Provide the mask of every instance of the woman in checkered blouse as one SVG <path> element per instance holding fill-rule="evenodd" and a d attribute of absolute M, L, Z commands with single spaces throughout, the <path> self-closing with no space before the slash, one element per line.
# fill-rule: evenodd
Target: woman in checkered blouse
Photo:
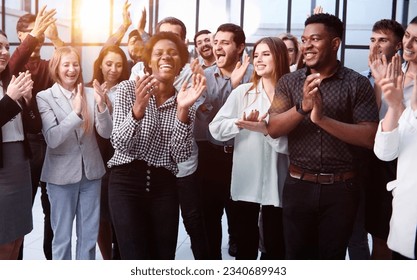
<path fill-rule="evenodd" d="M 110 210 L 122 259 L 174 259 L 176 247 L 179 217 L 179 206 L 175 181 L 178 170 L 177 163 L 184 161 L 191 155 L 192 143 L 192 132 L 195 115 L 194 103 L 205 89 L 205 76 L 193 75 L 191 87 L 186 82 L 178 93 L 174 88 L 174 80 L 188 60 L 188 50 L 183 41 L 172 32 L 160 32 L 149 39 L 144 50 L 144 62 L 147 74 L 141 78 L 122 82 L 117 89 L 114 112 L 114 127 L 111 140 L 116 152 L 108 164 L 111 169 L 109 192 Z"/>

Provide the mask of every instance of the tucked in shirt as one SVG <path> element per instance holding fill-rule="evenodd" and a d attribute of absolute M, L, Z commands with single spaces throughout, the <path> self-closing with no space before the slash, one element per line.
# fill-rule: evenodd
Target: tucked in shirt
<path fill-rule="evenodd" d="M 212 136 L 219 141 L 226 141 L 232 138 L 235 139 L 234 147 L 232 173 L 231 186 L 231 196 L 234 201 L 238 200 L 282 207 L 282 192 L 288 166 L 288 158 L 287 137 L 284 136 L 273 139 L 269 135 L 265 136 L 262 133 L 238 128 L 236 124 L 237 120 L 242 118 L 244 111 L 248 116 L 253 109 L 258 110 L 260 115 L 266 114 L 271 104 L 269 99 L 260 82 L 257 89 L 249 89 L 253 83 L 244 84 L 237 87 L 230 95 L 209 126 Z"/>
<path fill-rule="evenodd" d="M 290 162 L 298 166 L 312 171 L 325 172 L 341 172 L 355 169 L 357 158 L 356 147 L 341 140 L 331 135 L 312 122 L 308 114 L 288 135 Z M 337 72 L 332 76 L 323 80 L 319 87 L 322 99 L 324 115 L 341 122 L 355 124 L 362 122 L 378 122 L 378 110 L 373 89 L 367 78 L 348 68 L 339 65 Z M 294 72 L 285 75 L 279 80 L 273 102 L 269 110 L 270 114 L 282 113 L 293 107 L 298 101 L 302 99 L 304 83 L 308 74 L 308 68 L 303 68 Z"/>
<path fill-rule="evenodd" d="M 133 115 L 132 109 L 136 98 L 135 93 L 135 80 L 122 81 L 117 88 L 115 105 L 113 117 L 113 131 L 111 137 L 111 141 L 115 150 L 114 155 L 108 163 L 108 167 L 116 166 L 128 163 L 137 160 L 142 160 L 155 167 L 163 167 L 169 170 L 175 175 L 178 173 L 178 168 L 177 163 L 185 161 L 191 155 L 192 143 L 192 131 L 195 115 L 195 110 L 194 106 L 190 108 L 189 117 L 189 123 L 182 123 L 177 117 L 177 108 L 176 95 L 171 97 L 158 107 L 154 95 L 150 98 L 144 117 L 140 120 L 136 120 Z"/>

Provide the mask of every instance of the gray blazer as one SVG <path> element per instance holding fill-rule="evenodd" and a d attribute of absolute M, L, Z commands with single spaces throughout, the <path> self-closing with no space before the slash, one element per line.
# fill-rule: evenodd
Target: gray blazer
<path fill-rule="evenodd" d="M 57 82 L 50 88 L 38 93 L 36 98 L 42 121 L 42 131 L 47 144 L 47 149 L 41 175 L 41 181 L 47 182 L 59 185 L 73 184 L 81 181 L 84 166 L 84 175 L 90 180 L 101 178 L 105 173 L 105 168 L 97 143 L 94 128 L 87 132 L 82 129 L 83 120 L 73 111 L 69 101 L 63 94 Z M 112 119 L 108 109 L 101 113 L 98 112 L 94 97 L 94 91 L 90 88 L 84 88 L 84 92 L 87 97 L 87 102 L 91 124 L 94 124 L 95 128 L 99 135 L 105 138 L 109 138 L 112 130 Z"/>

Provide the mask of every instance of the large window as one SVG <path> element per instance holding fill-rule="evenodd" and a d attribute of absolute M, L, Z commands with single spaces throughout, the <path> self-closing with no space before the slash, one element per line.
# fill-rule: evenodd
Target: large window
<path fill-rule="evenodd" d="M 325 12 L 335 14 L 345 21 L 346 29 L 345 41 L 339 53 L 340 58 L 345 65 L 355 70 L 360 71 L 367 68 L 367 56 L 369 40 L 373 23 L 381 18 L 393 18 L 405 25 L 417 14 L 417 0 L 379 0 L 377 6 L 373 0 L 224 0 L 129 0 L 132 23 L 122 41 L 122 48 L 126 49 L 127 35 L 132 29 L 136 28 L 143 8 L 147 9 L 147 30 L 152 33 L 158 20 L 168 16 L 173 16 L 183 20 L 187 28 L 187 37 L 191 51 L 193 47 L 193 38 L 196 31 L 203 29 L 208 29 L 214 32 L 220 24 L 229 22 L 241 25 L 245 31 L 249 48 L 259 39 L 266 36 L 275 36 L 283 32 L 290 32 L 299 38 L 303 32 L 305 19 L 312 11 L 315 6 L 319 5 L 323 7 Z M 17 19 L 27 12 L 34 13 L 46 3 L 48 9 L 57 9 L 57 24 L 60 37 L 63 41 L 80 47 L 82 51 L 85 80 L 91 79 L 92 64 L 102 46 L 107 39 L 123 22 L 122 15 L 123 6 L 126 0 L 59 0 L 0 0 L 5 7 L 5 12 L 2 16 L 2 28 L 7 33 L 13 49 L 19 44 L 15 30 Z M 50 58 L 54 49 L 46 39 L 46 46 L 42 48 L 41 54 L 46 58 Z"/>

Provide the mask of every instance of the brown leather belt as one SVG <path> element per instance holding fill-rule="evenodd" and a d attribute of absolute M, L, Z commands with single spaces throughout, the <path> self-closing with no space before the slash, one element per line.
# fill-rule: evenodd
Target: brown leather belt
<path fill-rule="evenodd" d="M 311 182 L 321 184 L 332 184 L 336 182 L 346 181 L 356 176 L 356 174 L 354 171 L 350 171 L 337 173 L 314 173 L 302 168 L 296 166 L 290 163 L 289 169 L 289 173 L 291 177 L 297 179 Z"/>

